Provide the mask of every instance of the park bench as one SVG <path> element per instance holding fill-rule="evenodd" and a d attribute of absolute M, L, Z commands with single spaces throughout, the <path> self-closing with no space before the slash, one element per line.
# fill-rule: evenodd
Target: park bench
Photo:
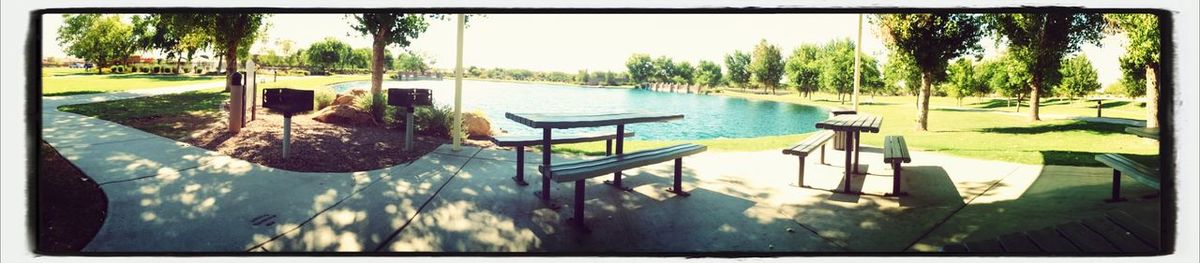
<path fill-rule="evenodd" d="M 1095 160 L 1113 168 L 1112 191 L 1111 199 L 1105 201 L 1114 202 L 1125 201 L 1120 196 L 1120 183 L 1122 175 L 1127 175 L 1138 182 L 1156 189 L 1160 189 L 1160 176 L 1158 170 L 1147 167 L 1124 156 L 1117 154 L 1106 153 L 1108 154 L 1100 154 L 1095 156 Z"/>
<path fill-rule="evenodd" d="M 906 146 L 906 142 L 902 136 L 896 136 L 886 136 L 884 142 L 884 162 L 891 164 L 893 172 L 893 191 L 888 195 L 898 196 L 907 195 L 907 192 L 902 192 L 900 188 L 901 178 L 901 162 L 906 163 L 911 162 L 911 157 Z"/>
<path fill-rule="evenodd" d="M 519 185 L 524 186 L 529 184 L 524 179 L 524 148 L 527 146 L 541 145 L 543 141 L 541 136 L 501 136 L 492 138 L 492 142 L 498 146 L 507 147 L 514 147 L 517 155 L 517 160 L 516 175 L 512 178 Z M 615 132 L 600 132 L 556 137 L 551 140 L 551 144 L 563 144 L 589 142 L 598 141 L 602 140 L 606 141 L 606 155 L 611 155 L 613 146 L 612 142 L 617 137 Z M 625 132 L 623 137 L 630 137 L 634 136 L 634 132 Z"/>
<path fill-rule="evenodd" d="M 835 132 L 831 130 L 825 130 L 809 136 L 802 141 L 795 145 L 786 149 L 782 150 L 782 153 L 788 155 L 796 155 L 799 159 L 799 174 L 797 186 L 804 187 L 805 162 L 806 156 L 818 148 L 820 148 L 820 163 L 825 165 L 825 148 L 824 144 L 833 138 Z"/>
<path fill-rule="evenodd" d="M 571 182 L 575 183 L 574 195 L 575 223 L 583 225 L 582 211 L 585 187 L 584 180 L 590 178 L 614 173 L 619 171 L 641 167 L 674 159 L 673 187 L 667 191 L 683 196 L 690 195 L 682 189 L 682 158 L 691 155 L 706 151 L 706 146 L 688 143 L 655 149 L 646 150 L 620 155 L 609 156 L 597 159 L 580 161 L 552 165 L 548 172 L 543 165 L 539 170 L 548 175 L 558 183 Z"/>
<path fill-rule="evenodd" d="M 949 245 L 942 247 L 942 252 L 961 253 L 1003 253 L 1026 254 L 1053 254 L 1112 253 L 1149 255 L 1161 252 L 1161 235 L 1148 226 L 1140 223 L 1127 213 L 1118 210 L 1108 212 L 1102 217 L 1087 219 L 1031 231 L 1025 231 L 1003 235 L 999 237 Z"/>

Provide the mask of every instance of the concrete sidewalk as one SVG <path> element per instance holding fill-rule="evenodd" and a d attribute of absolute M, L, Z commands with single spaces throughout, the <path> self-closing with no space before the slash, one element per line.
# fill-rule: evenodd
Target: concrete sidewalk
<path fill-rule="evenodd" d="M 868 194 L 848 195 L 826 191 L 842 187 L 842 156 L 831 150 L 825 165 L 807 157 L 806 188 L 795 187 L 797 159 L 777 152 L 708 152 L 684 159 L 684 189 L 693 194 L 683 198 L 663 191 L 670 185 L 670 162 L 627 171 L 624 182 L 635 189 L 627 193 L 601 184 L 608 176 L 588 180 L 585 219 L 594 232 L 581 233 L 568 224 L 573 185 L 553 184 L 552 199 L 567 206 L 557 210 L 547 209 L 532 193 L 540 188 L 536 170 L 540 155 L 529 155 L 525 166 L 530 186 L 517 186 L 509 179 L 515 172 L 515 155 L 510 151 L 466 147 L 456 153 L 446 145 L 412 163 L 377 170 L 348 173 L 303 173 L 265 167 L 109 122 L 48 108 L 43 110 L 43 138 L 100 185 L 109 199 L 108 219 L 85 251 L 124 252 L 180 252 L 295 251 L 406 252 L 745 252 L 928 251 L 946 244 L 1057 224 L 1119 208 L 1157 227 L 1158 198 L 1133 198 L 1126 203 L 1106 204 L 1110 170 L 1099 168 L 1047 167 L 978 160 L 914 151 L 912 163 L 904 165 L 904 187 L 912 195 L 899 198 L 879 196 L 891 190 L 891 171 L 876 148 L 865 146 L 860 160 L 867 174 L 853 176 L 854 188 Z M 178 92 L 204 87 L 181 87 L 122 94 L 90 94 L 53 99 L 59 105 Z M 1125 195 L 1137 196 L 1155 191 L 1125 179 Z M 557 162 L 587 157 L 554 155 Z"/>

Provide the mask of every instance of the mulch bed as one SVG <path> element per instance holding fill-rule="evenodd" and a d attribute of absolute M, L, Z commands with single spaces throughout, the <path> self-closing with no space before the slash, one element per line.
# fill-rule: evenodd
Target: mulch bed
<path fill-rule="evenodd" d="M 107 210 L 107 197 L 96 182 L 84 174 L 45 142 L 41 140 L 37 179 L 37 251 L 41 253 L 53 253 L 78 252 L 92 240 L 104 222 Z"/>
<path fill-rule="evenodd" d="M 386 128 L 382 125 L 343 126 L 314 121 L 311 114 L 293 116 L 289 158 L 282 158 L 283 116 L 260 109 L 255 120 L 251 121 L 237 134 L 228 133 L 225 117 L 213 119 L 198 116 L 194 121 L 208 124 L 179 140 L 203 148 L 223 153 L 236 158 L 271 167 L 295 171 L 312 172 L 348 172 L 373 170 L 410 162 L 432 151 L 442 144 L 449 143 L 449 139 L 414 135 L 414 145 L 411 151 L 403 151 L 403 129 Z M 468 140 L 465 144 L 478 145 L 483 142 Z M 173 123 L 180 121 L 177 117 L 163 122 Z M 142 120 L 139 122 L 151 122 L 156 120 Z M 156 125 L 150 123 L 138 125 Z"/>

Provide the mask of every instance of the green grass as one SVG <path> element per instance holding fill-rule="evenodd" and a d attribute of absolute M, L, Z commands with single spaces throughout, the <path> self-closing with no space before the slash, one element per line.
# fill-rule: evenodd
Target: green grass
<path fill-rule="evenodd" d="M 76 105 L 59 106 L 59 110 L 98 118 L 123 124 L 155 134 L 170 138 L 182 138 L 211 122 L 221 121 L 222 111 L 221 104 L 229 100 L 229 93 L 223 92 L 223 88 L 212 88 L 203 90 L 181 93 Z M 192 116 L 199 117 L 201 121 L 191 118 L 185 120 L 166 122 L 140 122 L 144 120 L 151 120 L 161 118 L 172 118 L 181 116 Z"/>
<path fill-rule="evenodd" d="M 1096 113 L 1096 103 L 1085 99 L 1078 99 L 1052 98 L 1041 101 L 1039 109 L 1041 114 L 1094 117 Z M 1145 103 L 1128 99 L 1107 99 L 1102 102 L 1102 117 L 1144 120 L 1146 116 Z M 1010 105 L 1007 100 L 986 98 L 982 99 L 972 98 L 965 98 L 961 106 L 965 108 L 993 110 L 1011 112 L 1016 112 L 1015 103 Z M 947 98 L 936 98 L 930 102 L 942 106 L 955 106 L 954 100 Z M 1028 101 L 1022 103 L 1021 113 L 1028 113 Z M 916 97 L 908 97 L 913 103 Z"/>
<path fill-rule="evenodd" d="M 41 68 L 43 77 L 73 76 L 74 75 L 94 75 L 97 73 L 94 68 L 86 71 L 84 69 L 80 68 L 54 67 L 48 67 L 44 68 Z"/>
<path fill-rule="evenodd" d="M 935 152 L 974 158 L 1033 164 L 1089 166 L 1103 166 L 1092 158 L 1099 153 L 1124 153 L 1149 163 L 1156 162 L 1159 146 L 1157 141 L 1141 138 L 1123 131 L 1126 126 L 1120 125 L 1069 120 L 1051 120 L 1031 122 L 1026 115 L 1011 115 L 999 113 L 955 110 L 930 110 L 929 131 L 917 131 L 916 122 L 915 97 L 910 96 L 869 98 L 864 96 L 860 101 L 873 103 L 860 105 L 860 113 L 884 116 L 881 133 L 862 133 L 863 144 L 881 146 L 884 135 L 901 135 L 905 137 L 910 149 Z M 711 150 L 730 151 L 752 151 L 781 149 L 804 138 L 805 134 L 741 139 L 719 139 L 688 141 L 709 146 Z M 838 102 L 834 94 L 815 94 L 812 100 L 792 95 L 763 95 L 724 93 L 730 96 L 830 107 L 849 107 Z M 556 148 L 560 151 L 603 154 L 603 143 L 588 144 L 566 145 Z M 629 141 L 627 149 L 634 150 L 656 147 L 681 142 L 667 141 L 644 142 L 640 141 Z M 1042 112 L 1068 115 L 1073 109 L 1067 105 L 1049 105 Z M 956 101 L 948 98 L 934 98 L 930 103 L 936 106 L 952 106 Z"/>
<path fill-rule="evenodd" d="M 116 74 L 108 73 L 104 74 L 81 74 L 66 76 L 42 76 L 42 96 L 59 96 L 91 93 L 114 92 L 141 89 L 186 85 L 209 82 L 218 82 L 215 86 L 220 86 L 219 80 L 223 80 L 223 76 L 168 75 L 155 75 L 140 73 Z"/>
<path fill-rule="evenodd" d="M 275 82 L 269 82 L 261 83 L 259 88 L 287 88 L 313 90 L 321 89 L 329 85 L 342 82 L 355 81 L 370 80 L 371 75 L 337 75 L 333 76 L 321 76 L 301 77 L 282 80 Z"/>

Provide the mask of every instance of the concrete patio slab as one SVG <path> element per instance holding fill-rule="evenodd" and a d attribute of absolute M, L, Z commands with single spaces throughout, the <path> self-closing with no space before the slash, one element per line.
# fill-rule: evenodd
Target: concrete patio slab
<path fill-rule="evenodd" d="M 244 251 L 273 237 L 296 228 L 318 214 L 361 189 L 391 170 L 385 169 L 368 172 L 346 173 L 300 173 L 268 168 L 238 160 L 212 161 L 200 167 L 176 172 L 165 172 L 149 178 L 109 184 L 101 186 L 109 200 L 109 208 L 105 224 L 84 251 L 122 252 L 145 251 L 172 252 L 203 251 Z"/>
<path fill-rule="evenodd" d="M 402 168 L 398 168 L 379 179 L 368 187 L 317 216 L 297 229 L 285 233 L 281 236 L 257 246 L 271 252 L 309 251 L 372 252 L 416 215 L 421 206 L 428 200 L 468 162 L 468 157 L 432 153 Z"/>
<path fill-rule="evenodd" d="M 70 147 L 58 148 L 58 152 L 78 167 L 86 168 L 93 180 L 102 185 L 108 183 L 156 175 L 161 172 L 179 171 L 197 167 L 201 165 L 201 160 L 213 156 L 214 152 L 179 142 L 160 140 L 151 140 L 142 139 L 130 141 Z"/>
<path fill-rule="evenodd" d="M 42 138 L 57 149 L 99 144 L 123 142 L 134 140 L 150 138 L 157 136 L 111 122 L 72 113 L 46 112 L 42 114 Z"/>

